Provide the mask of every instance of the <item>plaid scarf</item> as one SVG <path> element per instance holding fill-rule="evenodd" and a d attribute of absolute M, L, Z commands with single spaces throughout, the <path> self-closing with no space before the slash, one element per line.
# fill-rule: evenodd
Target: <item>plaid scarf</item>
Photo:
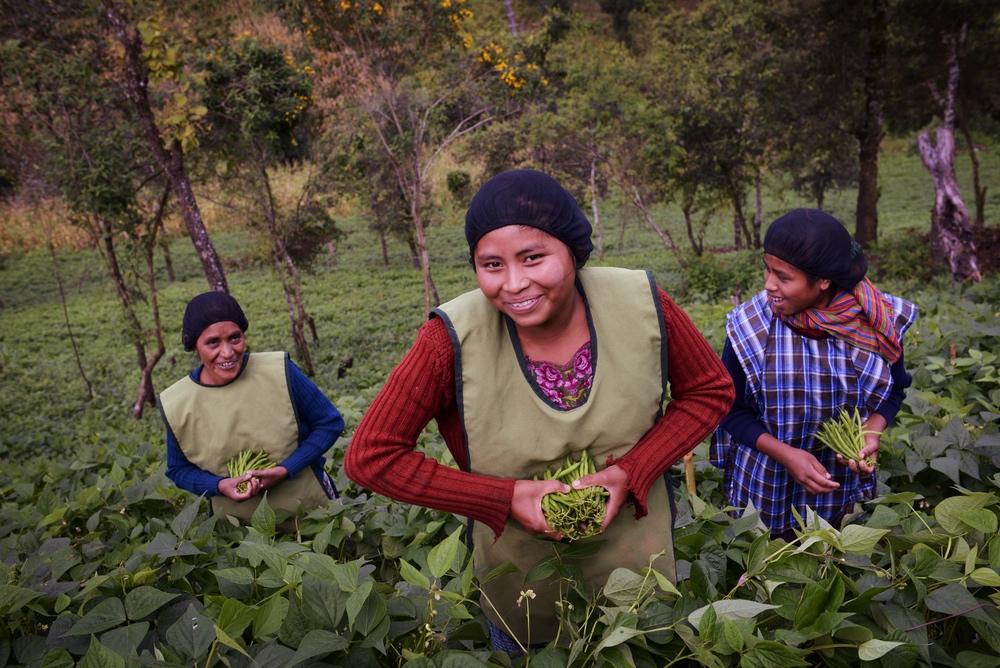
<path fill-rule="evenodd" d="M 827 307 L 811 308 L 789 316 L 783 315 L 775 311 L 775 315 L 787 325 L 808 335 L 815 336 L 829 334 L 853 346 L 879 354 L 891 364 L 896 362 L 902 354 L 901 337 L 895 325 L 894 309 L 889 299 L 874 286 L 868 278 L 863 278 L 851 292 L 843 291 L 836 295 Z"/>

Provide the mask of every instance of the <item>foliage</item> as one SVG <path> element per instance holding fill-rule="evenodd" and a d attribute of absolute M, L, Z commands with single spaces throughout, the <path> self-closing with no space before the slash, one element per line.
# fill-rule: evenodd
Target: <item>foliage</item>
<path fill-rule="evenodd" d="M 745 301 L 756 292 L 755 287 L 759 284 L 762 271 L 759 251 L 744 250 L 725 254 L 708 253 L 700 256 L 690 255 L 687 260 L 686 282 L 683 294 L 689 300 L 709 303 L 725 299 L 739 292 Z"/>

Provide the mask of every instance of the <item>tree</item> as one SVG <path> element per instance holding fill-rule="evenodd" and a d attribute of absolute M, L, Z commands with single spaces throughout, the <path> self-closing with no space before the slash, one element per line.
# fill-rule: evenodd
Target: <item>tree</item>
<path fill-rule="evenodd" d="M 461 0 L 444 0 L 432 3 L 365 0 L 358 2 L 328 3 L 317 0 L 303 0 L 288 7 L 291 24 L 300 27 L 332 67 L 344 104 L 340 110 L 365 120 L 362 126 L 379 148 L 407 205 L 424 279 L 426 310 L 440 302 L 432 277 L 425 216 L 430 169 L 440 154 L 460 138 L 513 111 L 510 97 L 501 89 L 518 90 L 529 82 L 529 70 L 496 44 L 473 50 L 473 39 L 463 25 L 472 15 Z"/>
<path fill-rule="evenodd" d="M 216 159 L 216 171 L 224 174 L 228 183 L 239 182 L 246 186 L 242 194 L 254 205 L 244 212 L 266 236 L 269 244 L 271 261 L 285 295 L 292 336 L 307 375 L 313 375 L 314 371 L 305 330 L 309 328 L 314 343 L 318 338 L 314 322 L 305 309 L 299 270 L 290 243 L 294 237 L 305 232 L 309 222 L 310 242 L 302 250 L 305 258 L 339 234 L 331 217 L 310 198 L 312 180 L 308 178 L 292 204 L 282 203 L 276 194 L 270 172 L 274 167 L 301 159 L 308 137 L 307 115 L 312 103 L 311 66 L 297 64 L 293 57 L 276 46 L 267 46 L 252 38 L 241 36 L 232 43 L 222 43 L 205 61 L 204 101 L 213 130 L 207 139 Z"/>
<path fill-rule="evenodd" d="M 959 190 L 954 171 L 955 145 L 954 137 L 955 115 L 955 99 L 960 75 L 959 46 L 965 39 L 966 25 L 959 33 L 945 33 L 943 39 L 949 47 L 948 74 L 947 89 L 943 96 L 937 95 L 943 111 L 943 124 L 936 129 L 936 142 L 932 144 L 927 132 L 923 133 L 918 137 L 918 149 L 923 163 L 932 176 L 935 190 L 935 205 L 932 212 L 932 254 L 937 261 L 941 255 L 946 255 L 954 281 L 981 281 L 971 223 Z"/>
<path fill-rule="evenodd" d="M 198 254 L 211 289 L 229 292 L 224 270 L 206 229 L 184 162 L 185 149 L 193 148 L 196 143 L 196 121 L 208 111 L 201 105 L 190 104 L 188 95 L 191 79 L 184 68 L 176 48 L 167 47 L 164 41 L 164 30 L 153 20 L 137 26 L 128 21 L 114 0 L 102 0 L 106 16 L 124 50 L 121 77 L 124 92 L 138 116 L 151 152 L 166 175 L 176 199 L 190 237 Z M 171 98 L 174 106 L 167 117 L 166 133 L 154 110 L 150 94 L 150 86 L 161 81 L 176 85 Z M 156 79 L 150 77 L 150 65 L 155 65 Z M 146 41 L 152 42 L 149 52 L 143 50 Z"/>

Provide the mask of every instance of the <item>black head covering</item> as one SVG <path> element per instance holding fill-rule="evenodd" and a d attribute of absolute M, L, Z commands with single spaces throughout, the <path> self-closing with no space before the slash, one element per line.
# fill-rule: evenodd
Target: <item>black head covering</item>
<path fill-rule="evenodd" d="M 237 301 L 227 293 L 215 291 L 200 294 L 190 300 L 187 304 L 183 318 L 182 335 L 182 342 L 186 351 L 193 351 L 199 336 L 205 329 L 218 322 L 234 322 L 245 333 L 249 325 L 244 313 Z"/>
<path fill-rule="evenodd" d="M 584 266 L 593 249 L 591 238 L 592 227 L 573 196 L 551 176 L 535 170 L 514 170 L 501 173 L 487 181 L 474 196 L 466 216 L 465 231 L 471 256 L 480 238 L 493 230 L 510 225 L 530 226 L 548 233 L 568 246 L 576 261 L 577 268 Z"/>
<path fill-rule="evenodd" d="M 829 279 L 835 286 L 851 291 L 866 274 L 868 265 L 863 250 L 839 220 L 827 213 L 816 209 L 798 208 L 780 217 L 769 226 L 764 241 L 764 251 L 815 277 Z"/>

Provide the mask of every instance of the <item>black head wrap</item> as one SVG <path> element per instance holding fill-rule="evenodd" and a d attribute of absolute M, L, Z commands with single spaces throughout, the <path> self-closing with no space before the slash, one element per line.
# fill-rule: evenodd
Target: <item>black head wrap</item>
<path fill-rule="evenodd" d="M 501 173 L 487 181 L 474 196 L 466 215 L 465 232 L 471 256 L 480 238 L 493 230 L 510 225 L 523 225 L 533 227 L 548 233 L 568 246 L 576 261 L 576 267 L 583 267 L 593 249 L 591 238 L 592 227 L 573 196 L 551 176 L 535 170 L 514 170 Z"/>
<path fill-rule="evenodd" d="M 863 251 L 841 222 L 828 213 L 816 209 L 798 208 L 780 217 L 770 225 L 763 241 L 764 251 L 815 277 L 829 279 L 835 286 L 851 291 L 866 274 L 868 265 Z"/>
<path fill-rule="evenodd" d="M 190 300 L 187 304 L 183 318 L 182 335 L 182 342 L 186 351 L 194 350 L 199 336 L 205 329 L 218 322 L 233 322 L 244 332 L 248 329 L 249 325 L 246 317 L 238 302 L 231 296 L 222 292 L 214 291 L 200 294 Z"/>

